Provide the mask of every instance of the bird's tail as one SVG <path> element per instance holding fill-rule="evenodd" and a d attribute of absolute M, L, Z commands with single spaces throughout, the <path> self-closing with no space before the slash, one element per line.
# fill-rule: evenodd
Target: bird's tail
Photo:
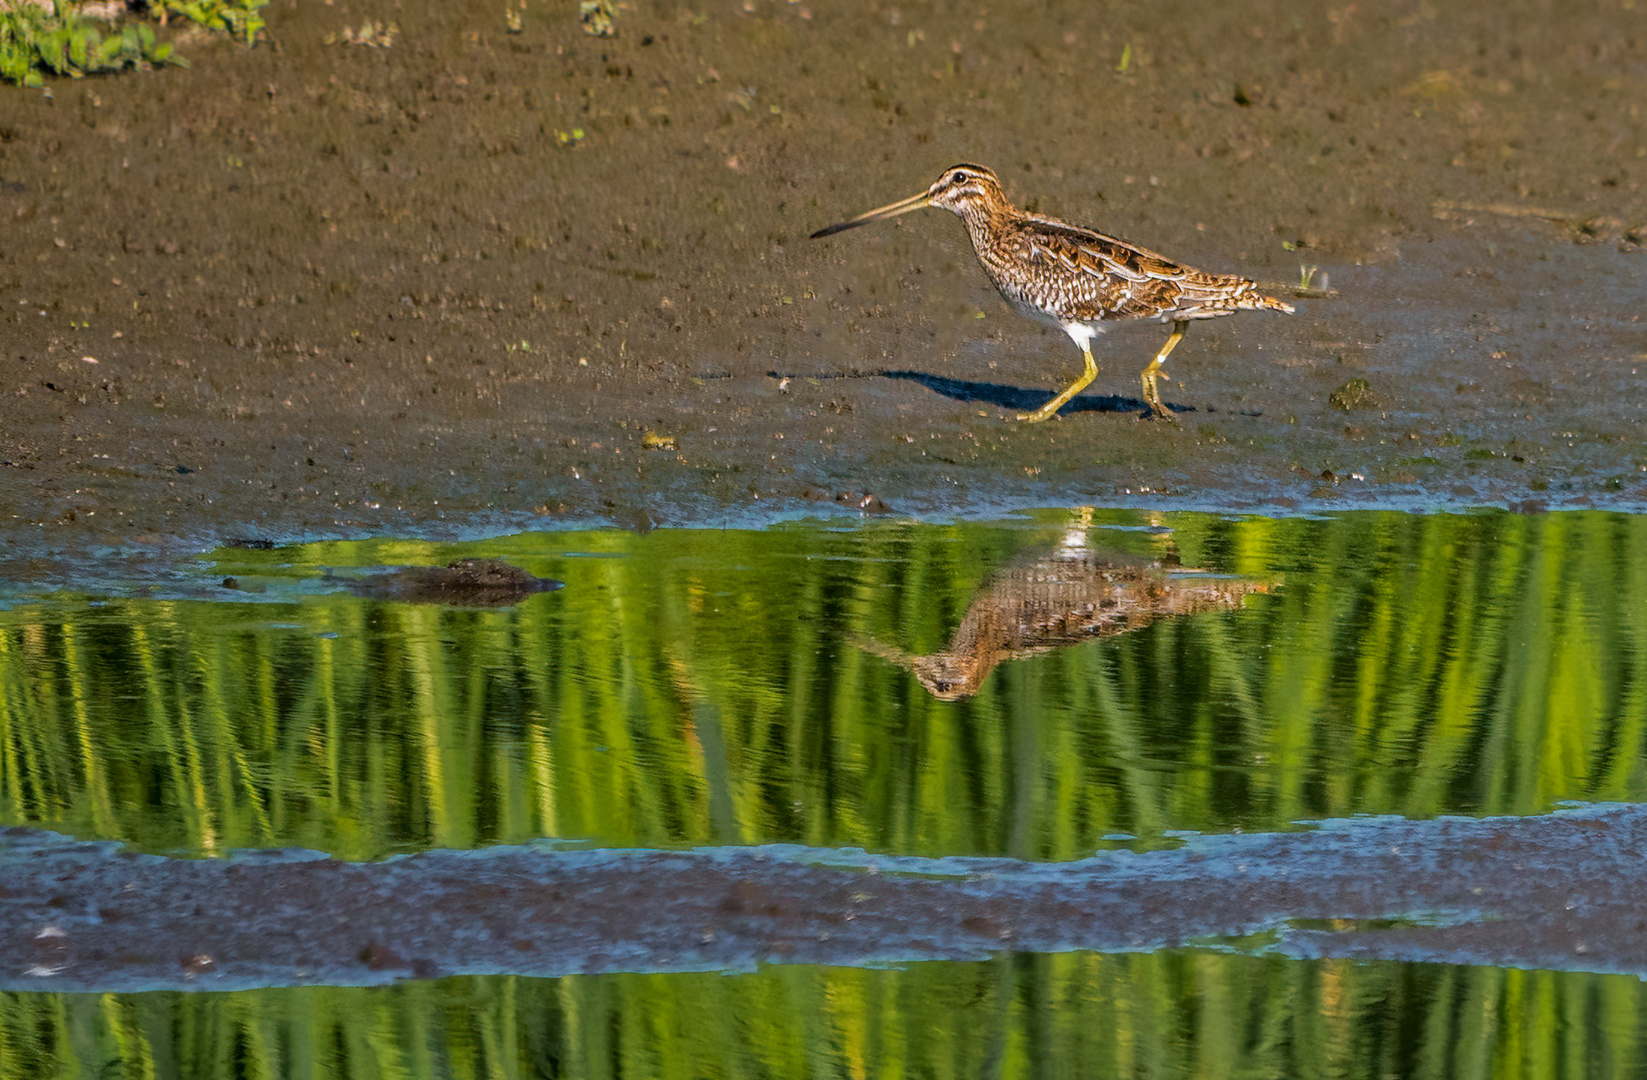
<path fill-rule="evenodd" d="M 1261 294 L 1254 291 L 1240 297 L 1237 302 L 1238 308 L 1257 310 L 1269 310 L 1292 314 L 1296 310 L 1293 306 L 1273 297 Z"/>
<path fill-rule="evenodd" d="M 1180 312 L 1187 313 L 1189 318 L 1210 318 L 1240 310 L 1271 310 L 1291 314 L 1295 309 L 1285 302 L 1259 292 L 1259 284 L 1253 280 L 1232 275 L 1220 276 L 1198 273 L 1193 275 L 1187 274 L 1175 283 L 1179 285 L 1178 311 L 1164 313 L 1163 318 L 1183 318 Z M 1264 288 L 1277 288 L 1272 284 L 1265 284 Z"/>

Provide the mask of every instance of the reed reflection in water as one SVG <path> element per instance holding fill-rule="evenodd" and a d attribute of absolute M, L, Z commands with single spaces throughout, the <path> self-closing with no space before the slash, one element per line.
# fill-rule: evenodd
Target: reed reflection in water
<path fill-rule="evenodd" d="M 1642 801 L 1647 704 L 1647 524 L 1611 514 L 1420 516 L 1366 513 L 1309 521 L 1055 511 L 1006 523 L 797 525 L 756 532 L 546 533 L 459 546 L 393 541 L 219 553 L 154 595 L 16 595 L 0 616 L 0 819 L 171 854 L 302 846 L 349 858 L 555 837 L 620 848 L 792 842 L 902 854 L 1076 859 L 1108 846 L 1171 847 L 1180 831 L 1284 831 L 1303 818 L 1543 813 L 1566 799 Z M 903 971 L 770 968 L 746 976 L 624 975 L 537 980 L 500 976 L 364 989 L 305 988 L 232 994 L 0 995 L 0 1077 L 96 1070 L 106 1075 L 516 1075 L 1205 1075 L 1223 1070 L 1271 1074 L 1608 1076 L 1632 1072 L 1642 1058 L 1640 982 L 1614 976 L 1166 951 L 1135 955 L 1019 955 L 977 964 L 916 964 Z M 1162 567 L 1159 580 L 1269 586 L 1208 610 L 1053 649 L 994 631 L 988 650 L 958 647 L 1002 602 L 1014 573 L 1059 549 L 1084 549 L 1093 566 Z M 337 577 L 492 557 L 567 586 L 489 611 L 354 594 Z M 940 701 L 907 671 L 860 647 L 867 641 L 901 657 L 966 656 L 977 685 L 966 700 Z"/>
<path fill-rule="evenodd" d="M 1449 1080 L 1462 1076 L 1571 1080 L 1636 1076 L 1643 1051 L 1644 986 L 1633 977 L 1389 962 L 1301 961 L 1185 950 L 1145 954 L 1008 954 L 983 962 L 914 964 L 894 970 L 771 966 L 748 974 L 610 975 L 539 979 L 508 976 L 411 982 L 376 988 L 301 987 L 219 994 L 168 992 L 90 995 L 0 993 L 0 1077 L 105 1076 L 474 1078 L 497 1077 L 679 1078 L 800 1076 L 1077 1077 L 1337 1076 L 1353 1080 Z"/>
<path fill-rule="evenodd" d="M 757 532 L 542 533 L 459 547 L 389 541 L 217 554 L 166 598 L 49 596 L 0 611 L 0 799 L 4 820 L 166 852 L 297 845 L 354 857 L 564 836 L 607 846 L 790 842 L 912 854 L 1080 858 L 1118 832 L 1153 840 L 1173 830 L 1282 829 L 1301 817 L 1541 812 L 1566 799 L 1631 801 L 1642 797 L 1641 741 L 1647 732 L 1647 534 L 1640 519 L 1608 514 L 1431 516 L 1364 514 L 1308 521 L 1096 513 L 1074 545 L 1067 513 L 999 524 L 792 526 Z M 442 564 L 468 555 L 496 558 L 567 586 L 493 611 L 361 598 L 335 580 L 385 566 Z M 1065 647 L 1044 650 L 1029 632 L 967 629 L 1016 622 L 1090 629 L 1041 600 L 1013 600 L 1038 563 L 1074 589 L 1144 597 L 1131 610 L 1213 606 L 1125 633 Z M 937 701 L 917 679 L 861 647 L 865 641 L 902 657 L 965 657 L 966 701 Z M 1202 575 L 1106 570 L 1103 566 L 1194 566 Z"/>

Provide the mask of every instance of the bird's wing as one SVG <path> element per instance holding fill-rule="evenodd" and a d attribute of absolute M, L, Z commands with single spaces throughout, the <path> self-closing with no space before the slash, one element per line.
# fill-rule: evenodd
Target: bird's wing
<path fill-rule="evenodd" d="M 1188 309 L 1223 306 L 1253 285 L 1247 279 L 1211 274 L 1176 262 L 1157 253 L 1095 231 L 1044 218 L 1031 218 L 1023 234 L 1031 249 L 1032 260 L 1056 267 L 1068 274 L 1089 276 L 1105 283 L 1105 319 L 1159 316 Z"/>

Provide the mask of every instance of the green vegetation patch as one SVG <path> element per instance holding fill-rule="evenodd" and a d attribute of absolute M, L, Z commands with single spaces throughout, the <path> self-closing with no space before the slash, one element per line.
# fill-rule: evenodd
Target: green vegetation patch
<path fill-rule="evenodd" d="M 248 45 L 254 44 L 257 36 L 266 26 L 261 12 L 269 0 L 149 0 L 149 10 L 160 15 L 164 19 L 169 16 L 180 17 L 211 30 L 227 33 L 234 39 Z"/>
<path fill-rule="evenodd" d="M 47 75 L 77 77 L 171 64 L 187 67 L 187 61 L 175 55 L 172 43 L 158 41 L 153 27 L 146 21 L 130 22 L 118 27 L 108 27 L 88 16 L 89 7 L 56 0 L 48 4 L 34 0 L 0 0 L 0 79 L 25 87 L 43 88 Z M 164 22 L 174 15 L 251 45 L 265 24 L 260 12 L 268 0 L 153 0 L 147 11 Z"/>

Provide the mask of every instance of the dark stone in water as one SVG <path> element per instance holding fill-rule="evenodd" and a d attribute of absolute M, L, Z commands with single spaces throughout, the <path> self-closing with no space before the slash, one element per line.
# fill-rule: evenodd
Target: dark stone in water
<path fill-rule="evenodd" d="M 395 601 L 444 604 L 460 607 L 497 607 L 515 604 L 529 596 L 563 588 L 564 582 L 540 577 L 499 560 L 482 558 L 468 558 L 454 561 L 443 567 L 404 567 L 343 582 L 358 595 Z"/>

